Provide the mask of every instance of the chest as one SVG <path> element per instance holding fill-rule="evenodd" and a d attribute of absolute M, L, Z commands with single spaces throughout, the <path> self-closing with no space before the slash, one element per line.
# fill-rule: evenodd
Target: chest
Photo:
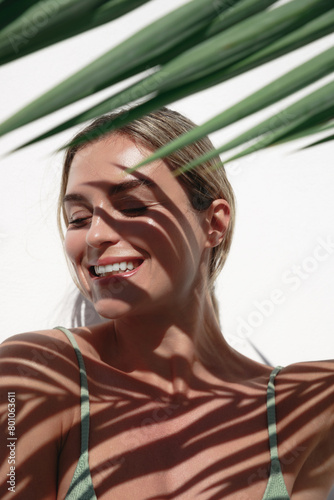
<path fill-rule="evenodd" d="M 181 500 L 196 498 L 206 500 L 215 498 L 237 499 L 262 499 L 268 481 L 270 461 L 265 398 L 265 391 L 238 391 L 231 388 L 209 394 L 200 392 L 190 400 L 170 399 L 161 393 L 150 391 L 148 387 L 114 384 L 112 388 L 94 387 L 90 395 L 90 417 L 89 462 L 94 486 L 98 499 L 110 498 L 110 491 L 114 500 L 134 497 L 138 499 L 165 499 L 169 498 Z M 80 453 L 80 416 L 78 412 L 75 417 L 76 423 L 70 431 L 62 452 L 63 490 L 65 494 Z"/>

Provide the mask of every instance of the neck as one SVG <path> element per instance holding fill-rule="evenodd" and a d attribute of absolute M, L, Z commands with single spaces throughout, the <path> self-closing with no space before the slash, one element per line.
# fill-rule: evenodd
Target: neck
<path fill-rule="evenodd" d="M 234 354 L 234 350 L 230 348 L 222 336 L 209 293 L 205 292 L 201 297 L 197 296 L 178 309 L 173 307 L 168 315 L 160 313 L 146 315 L 138 315 L 119 319 L 106 324 L 110 340 L 110 327 L 114 333 L 114 341 L 109 354 L 109 363 L 114 367 L 152 384 L 173 395 L 178 394 L 186 395 L 191 388 L 202 386 L 203 382 L 212 383 L 224 365 L 230 364 Z"/>

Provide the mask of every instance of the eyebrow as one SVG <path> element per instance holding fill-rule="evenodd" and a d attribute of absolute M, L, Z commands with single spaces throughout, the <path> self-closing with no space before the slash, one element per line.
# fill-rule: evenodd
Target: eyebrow
<path fill-rule="evenodd" d="M 141 178 L 143 179 L 135 179 L 121 182 L 121 183 L 111 186 L 108 192 L 109 198 L 123 192 L 142 186 L 146 186 L 152 188 L 156 188 L 158 187 L 156 183 L 149 179 Z M 63 203 L 74 201 L 84 201 L 85 197 L 79 194 L 74 193 L 65 195 L 63 199 Z"/>

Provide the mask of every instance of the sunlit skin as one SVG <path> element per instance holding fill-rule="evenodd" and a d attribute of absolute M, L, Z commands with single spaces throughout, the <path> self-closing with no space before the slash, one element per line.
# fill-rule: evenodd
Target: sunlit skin
<path fill-rule="evenodd" d="M 131 174 L 126 171 L 150 152 L 125 136 L 116 135 L 86 146 L 75 155 L 70 171 L 65 200 L 66 215 L 69 221 L 65 239 L 65 249 L 83 292 L 105 321 L 97 325 L 72 329 L 85 361 L 90 394 L 89 462 L 95 491 L 99 500 L 251 500 L 261 500 L 267 485 L 270 463 L 266 408 L 266 389 L 272 367 L 260 364 L 238 353 L 225 341 L 213 308 L 208 287 L 208 263 L 211 249 L 221 241 L 229 224 L 230 210 L 226 200 L 216 199 L 203 213 L 193 209 L 188 193 L 163 160 L 150 164 Z M 64 334 L 56 329 L 18 335 L 7 340 L 0 348 L 0 412 L 5 415 L 8 389 L 15 391 L 19 438 L 17 446 L 17 489 L 15 494 L 8 492 L 5 478 L 8 471 L 7 451 L 1 446 L 0 499 L 64 500 L 80 455 L 80 386 L 76 355 Z M 276 380 L 276 406 L 279 455 L 286 485 L 292 500 L 326 500 L 334 477 L 334 388 L 333 361 L 294 364 L 283 369 Z M 137 268 L 118 276 L 97 278 L 91 267 L 114 258 L 141 263 Z M 1 433 L 6 434 L 6 421 L 2 419 Z"/>

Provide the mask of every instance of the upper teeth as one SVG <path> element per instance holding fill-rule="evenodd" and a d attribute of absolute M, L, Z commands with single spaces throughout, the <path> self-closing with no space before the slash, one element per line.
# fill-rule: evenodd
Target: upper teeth
<path fill-rule="evenodd" d="M 130 270 L 134 269 L 135 265 L 133 261 L 121 261 L 123 262 L 116 263 L 109 265 L 104 266 L 102 265 L 98 266 L 94 266 L 94 270 L 97 275 L 104 274 L 116 271 L 121 271 Z"/>

